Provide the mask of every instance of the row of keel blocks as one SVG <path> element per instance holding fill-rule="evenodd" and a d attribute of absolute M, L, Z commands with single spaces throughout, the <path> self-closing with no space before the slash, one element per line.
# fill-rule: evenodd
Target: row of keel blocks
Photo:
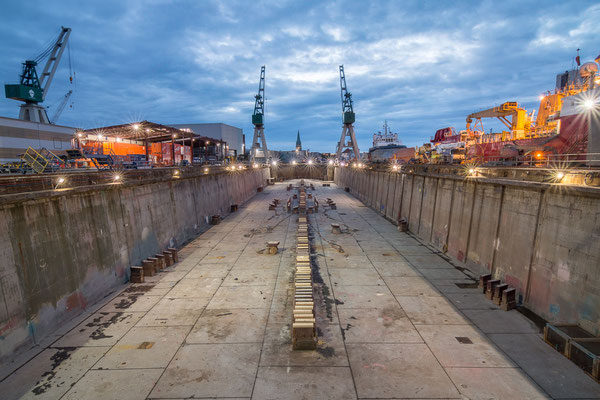
<path fill-rule="evenodd" d="M 497 279 L 492 279 L 491 274 L 480 275 L 478 288 L 482 290 L 488 300 L 492 301 L 497 305 L 501 307 L 505 312 L 513 309 L 516 307 L 516 289 L 511 287 Z"/>
<path fill-rule="evenodd" d="M 178 256 L 178 252 L 176 248 L 169 248 L 166 250 L 157 254 L 153 257 L 149 257 L 142 261 L 142 266 L 134 266 L 130 267 L 130 283 L 144 283 L 146 277 L 154 276 L 156 274 L 161 270 L 167 267 L 171 266 L 179 261 Z"/>
<path fill-rule="evenodd" d="M 292 346 L 294 350 L 315 350 L 317 345 L 316 323 L 314 309 L 313 283 L 310 253 L 310 241 L 308 231 L 308 222 L 306 214 L 302 214 L 298 219 L 297 249 L 294 279 L 294 301 L 292 331 Z M 302 197 L 303 189 L 303 183 L 300 189 L 301 199 Z"/>

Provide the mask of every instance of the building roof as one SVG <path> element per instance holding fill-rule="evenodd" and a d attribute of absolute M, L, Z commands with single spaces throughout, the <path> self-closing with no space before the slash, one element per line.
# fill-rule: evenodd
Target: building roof
<path fill-rule="evenodd" d="M 91 134 L 130 140 L 146 141 L 151 142 L 161 142 L 184 138 L 192 139 L 200 141 L 208 141 L 216 143 L 225 143 L 224 141 L 202 136 L 185 129 L 179 129 L 164 125 L 144 120 L 144 121 L 130 123 L 84 130 L 79 132 Z"/>

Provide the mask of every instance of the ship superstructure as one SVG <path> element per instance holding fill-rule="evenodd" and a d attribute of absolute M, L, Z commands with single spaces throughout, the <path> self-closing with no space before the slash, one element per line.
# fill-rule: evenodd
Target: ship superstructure
<path fill-rule="evenodd" d="M 589 145 L 591 132 L 590 117 L 600 104 L 600 77 L 598 70 L 599 55 L 594 62 L 587 62 L 577 68 L 557 75 L 555 89 L 540 96 L 540 104 L 536 115 L 535 111 L 529 112 L 516 101 L 508 101 L 494 107 L 469 114 L 466 118 L 466 129 L 458 132 L 452 127 L 444 128 L 437 131 L 430 144 L 422 146 L 421 157 L 424 161 L 490 163 L 502 163 L 528 157 L 533 160 L 549 160 L 558 161 L 566 158 L 570 162 L 587 160 L 586 154 L 596 152 Z M 506 126 L 505 131 L 485 133 L 483 121 L 487 118 L 496 118 Z"/>

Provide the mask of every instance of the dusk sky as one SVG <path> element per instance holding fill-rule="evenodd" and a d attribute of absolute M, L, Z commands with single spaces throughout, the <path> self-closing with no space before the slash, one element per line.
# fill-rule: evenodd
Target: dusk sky
<path fill-rule="evenodd" d="M 247 145 L 252 140 L 251 118 L 261 65 L 266 65 L 266 98 L 265 131 L 269 149 L 292 150 L 299 128 L 304 148 L 317 151 L 333 152 L 342 130 L 338 65 L 344 64 L 348 87 L 353 96 L 356 116 L 355 126 L 361 152 L 372 146 L 372 134 L 381 130 L 385 119 L 406 145 L 415 146 L 429 140 L 436 130 L 450 125 L 464 130 L 466 114 L 508 101 L 517 101 L 530 111 L 538 108 L 538 95 L 555 87 L 555 75 L 573 67 L 576 50 L 580 47 L 582 62 L 593 60 L 600 51 L 600 4 L 596 1 L 494 1 L 472 2 L 420 1 L 160 1 L 1 1 L 0 21 L 0 80 L 4 83 L 17 83 L 22 61 L 35 56 L 63 25 L 71 28 L 71 59 L 75 74 L 75 84 L 69 84 L 68 56 L 66 52 L 45 102 L 51 117 L 64 94 L 73 88 L 73 107 L 64 110 L 58 124 L 88 128 L 145 120 L 163 124 L 221 122 L 243 128 Z M 1 97 L 0 115 L 17 119 L 19 102 Z M 499 128 L 499 124 L 484 121 L 485 129 Z"/>

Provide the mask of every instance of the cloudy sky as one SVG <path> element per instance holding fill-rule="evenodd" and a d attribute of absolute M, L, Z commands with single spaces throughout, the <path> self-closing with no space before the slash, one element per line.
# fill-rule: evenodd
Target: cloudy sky
<path fill-rule="evenodd" d="M 252 135 L 251 118 L 261 65 L 266 65 L 266 135 L 269 147 L 282 150 L 294 147 L 296 131 L 300 129 L 304 147 L 316 151 L 333 151 L 341 132 L 341 109 L 338 65 L 344 64 L 349 90 L 353 95 L 357 120 L 355 124 L 361 152 L 371 146 L 372 134 L 382 129 L 384 119 L 409 147 L 427 141 L 438 128 L 449 126 L 464 129 L 466 114 L 508 101 L 518 101 L 530 110 L 537 108 L 539 94 L 554 88 L 556 74 L 572 67 L 578 47 L 584 62 L 593 59 L 600 51 L 600 5 L 595 1 L 429 1 L 227 1 L 106 0 L 100 1 L 2 1 L 0 7 L 0 81 L 16 84 L 22 61 L 37 54 L 51 38 L 57 35 L 61 25 L 71 27 L 71 60 L 77 83 L 70 85 L 66 53 L 46 99 L 50 117 L 67 90 L 74 89 L 73 108 L 64 109 L 59 124 L 87 128 L 144 120 L 162 123 L 222 122 L 243 128 L 249 143 Z M 18 102 L 1 98 L 0 116 L 18 117 Z M 486 129 L 499 126 L 486 121 Z"/>

